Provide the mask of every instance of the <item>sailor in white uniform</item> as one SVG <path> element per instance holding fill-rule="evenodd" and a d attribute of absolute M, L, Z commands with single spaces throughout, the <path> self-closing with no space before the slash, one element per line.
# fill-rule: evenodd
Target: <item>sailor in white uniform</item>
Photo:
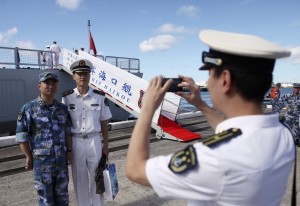
<path fill-rule="evenodd" d="M 53 59 L 53 63 L 54 67 L 58 67 L 57 66 L 59 63 L 59 55 L 61 52 L 61 50 L 59 46 L 56 41 L 53 41 L 53 43 L 50 47 L 50 50 L 55 53 L 52 54 Z"/>
<path fill-rule="evenodd" d="M 52 54 L 50 48 L 50 47 L 51 46 L 47 45 L 44 53 L 43 54 L 43 58 L 45 61 L 46 67 L 44 68 L 48 69 L 52 69 Z"/>
<path fill-rule="evenodd" d="M 95 171 L 101 158 L 103 152 L 108 158 L 108 121 L 112 116 L 108 105 L 108 101 L 102 93 L 97 90 L 91 89 L 88 85 L 90 77 L 90 73 L 92 66 L 92 62 L 82 59 L 84 60 L 78 60 L 71 64 L 70 69 L 73 73 L 73 78 L 76 82 L 77 86 L 75 89 L 69 90 L 63 93 L 62 102 L 68 106 L 68 110 L 70 114 L 72 122 L 72 126 L 71 130 L 73 135 L 73 156 L 72 171 L 74 188 L 78 206 L 100 205 L 103 205 L 103 197 L 96 193 L 95 175 Z M 103 145 L 102 145 L 100 132 L 102 133 L 103 141 Z"/>
<path fill-rule="evenodd" d="M 272 74 L 276 59 L 289 56 L 289 51 L 257 36 L 208 30 L 203 30 L 200 34 L 200 39 L 211 48 L 208 52 L 203 52 L 202 59 L 204 65 L 199 70 L 209 70 L 208 88 L 214 108 L 210 108 L 201 98 L 199 88 L 192 78 L 178 75 L 184 81 L 177 86 L 189 87 L 189 93 L 178 92 L 178 94 L 197 107 L 206 117 L 209 123 L 215 131 L 216 135 L 189 145 L 184 149 L 173 154 L 149 158 L 149 135 L 151 122 L 154 113 L 161 103 L 166 92 L 172 83 L 171 79 L 162 86 L 162 76 L 155 77 L 151 80 L 148 88 L 142 100 L 142 108 L 134 129 L 129 147 L 126 166 L 126 175 L 133 181 L 147 186 L 151 186 L 160 197 L 183 199 L 187 200 L 189 205 L 229 205 L 258 206 L 280 205 L 281 201 L 286 189 L 288 177 L 292 167 L 295 155 L 295 144 L 290 130 L 280 122 L 278 114 L 264 114 L 261 108 L 261 103 L 272 82 Z"/>

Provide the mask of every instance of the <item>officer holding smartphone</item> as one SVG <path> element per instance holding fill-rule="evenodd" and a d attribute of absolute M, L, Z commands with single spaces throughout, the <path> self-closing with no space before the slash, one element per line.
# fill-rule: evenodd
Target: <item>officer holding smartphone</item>
<path fill-rule="evenodd" d="M 194 143 L 175 153 L 166 156 L 150 157 L 149 148 L 149 134 L 151 130 L 151 121 L 156 110 L 163 100 L 166 93 L 172 84 L 172 80 L 168 80 L 163 86 L 162 76 L 155 77 L 151 80 L 148 88 L 143 98 L 141 111 L 133 131 L 128 151 L 126 166 L 126 174 L 129 179 L 140 184 L 152 187 L 160 197 L 179 199 L 184 199 L 188 201 L 188 205 L 279 205 L 286 190 L 288 179 L 293 163 L 295 155 L 295 144 L 291 133 L 288 128 L 280 123 L 278 113 L 264 115 L 261 106 L 262 101 L 272 82 L 272 74 L 276 59 L 289 56 L 289 51 L 257 36 L 209 30 L 200 31 L 200 39 L 209 46 L 209 51 L 202 54 L 202 60 L 204 64 L 200 69 L 209 71 L 208 88 L 215 109 L 210 108 L 201 98 L 199 87 L 191 77 L 179 76 L 183 81 L 178 86 L 188 88 L 190 92 L 186 93 L 182 92 L 177 93 L 199 109 L 205 116 L 216 133 L 215 137 L 222 139 L 227 136 L 226 141 L 216 142 L 207 145 L 201 142 Z"/>

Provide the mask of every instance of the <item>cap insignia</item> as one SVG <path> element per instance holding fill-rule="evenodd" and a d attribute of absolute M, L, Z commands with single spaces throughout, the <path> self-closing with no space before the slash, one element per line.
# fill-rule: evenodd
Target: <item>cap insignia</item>
<path fill-rule="evenodd" d="M 82 60 L 80 61 L 79 62 L 79 66 L 84 67 L 85 66 L 85 62 L 86 61 Z"/>

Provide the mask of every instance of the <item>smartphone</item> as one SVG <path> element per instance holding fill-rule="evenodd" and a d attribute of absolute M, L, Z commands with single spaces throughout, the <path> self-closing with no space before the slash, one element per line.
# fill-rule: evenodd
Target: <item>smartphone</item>
<path fill-rule="evenodd" d="M 163 78 L 162 84 L 163 86 L 166 82 L 167 81 L 170 79 L 174 80 L 173 81 L 172 85 L 171 86 L 168 90 L 168 92 L 176 92 L 183 91 L 183 88 L 182 87 L 178 87 L 178 83 L 179 85 L 182 81 L 182 79 L 178 78 Z"/>

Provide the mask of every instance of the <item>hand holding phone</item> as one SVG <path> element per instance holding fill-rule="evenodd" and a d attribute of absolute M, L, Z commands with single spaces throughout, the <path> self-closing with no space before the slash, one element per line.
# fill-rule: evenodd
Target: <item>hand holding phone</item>
<path fill-rule="evenodd" d="M 182 87 L 178 87 L 178 83 L 179 85 L 182 81 L 182 79 L 178 78 L 163 78 L 162 84 L 163 86 L 166 82 L 167 81 L 170 79 L 174 80 L 173 81 L 172 85 L 170 87 L 167 92 L 174 92 L 174 93 L 176 92 L 183 91 L 183 88 Z"/>

